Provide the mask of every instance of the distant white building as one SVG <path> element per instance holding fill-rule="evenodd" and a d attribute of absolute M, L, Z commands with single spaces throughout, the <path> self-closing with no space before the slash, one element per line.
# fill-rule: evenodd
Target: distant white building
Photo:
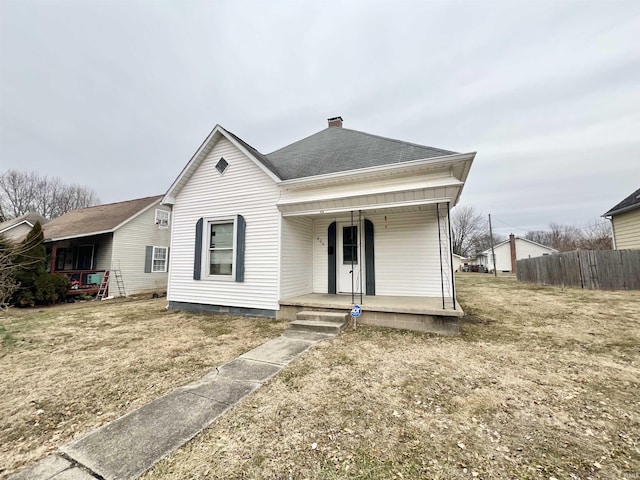
<path fill-rule="evenodd" d="M 495 264 L 497 267 L 497 271 L 515 273 L 516 269 L 516 261 L 521 259 L 532 258 L 559 252 L 555 249 L 523 238 L 515 237 L 512 233 L 508 240 L 494 246 L 495 258 Z M 491 247 L 478 255 L 474 263 L 486 266 L 490 272 L 494 270 L 494 265 Z"/>

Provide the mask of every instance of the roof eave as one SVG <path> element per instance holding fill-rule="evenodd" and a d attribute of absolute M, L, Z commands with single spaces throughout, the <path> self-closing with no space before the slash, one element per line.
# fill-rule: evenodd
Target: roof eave
<path fill-rule="evenodd" d="M 391 170 L 400 171 L 411 169 L 417 166 L 436 165 L 440 165 L 444 166 L 456 162 L 465 161 L 469 164 L 464 168 L 462 181 L 465 181 L 474 158 L 477 152 L 469 152 L 421 159 L 398 163 L 362 168 L 298 178 L 278 181 L 278 185 L 283 186 L 300 186 L 312 183 L 319 183 L 328 182 L 346 177 L 363 176 L 371 173 L 393 171 Z"/>
<path fill-rule="evenodd" d="M 640 203 L 636 204 L 630 205 L 621 209 L 611 210 L 602 215 L 601 216 L 601 217 L 608 218 L 619 214 L 626 213 L 633 210 L 640 208 Z"/>
<path fill-rule="evenodd" d="M 44 242 L 53 242 L 73 239 L 86 237 L 107 234 L 112 233 L 117 229 L 113 229 L 105 230 L 100 231 L 88 232 L 66 236 L 64 236 L 53 238 L 44 238 Z"/>

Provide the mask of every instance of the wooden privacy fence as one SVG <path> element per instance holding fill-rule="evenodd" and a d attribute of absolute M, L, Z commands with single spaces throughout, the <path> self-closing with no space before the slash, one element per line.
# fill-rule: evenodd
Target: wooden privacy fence
<path fill-rule="evenodd" d="M 591 289 L 616 290 L 631 290 L 640 289 L 640 250 L 580 250 L 526 259 L 517 261 L 516 273 L 518 281 Z"/>

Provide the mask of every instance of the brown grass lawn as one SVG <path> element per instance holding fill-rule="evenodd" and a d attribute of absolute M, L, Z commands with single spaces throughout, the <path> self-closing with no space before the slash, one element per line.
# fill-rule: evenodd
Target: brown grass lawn
<path fill-rule="evenodd" d="M 471 273 L 458 278 L 460 300 L 469 315 L 463 322 L 462 335 L 454 338 L 361 327 L 318 345 L 233 411 L 146 474 L 143 479 L 359 479 L 415 478 L 440 479 L 640 479 L 640 292 L 583 291 L 520 284 L 511 279 Z"/>
<path fill-rule="evenodd" d="M 0 478 L 4 478 L 20 467 L 33 462 L 83 434 L 197 378 L 213 368 L 278 335 L 285 328 L 285 323 L 225 316 L 213 317 L 165 311 L 166 299 L 148 300 L 133 300 L 78 303 L 38 309 L 12 310 L 6 316 L 0 316 Z"/>
<path fill-rule="evenodd" d="M 524 285 L 512 279 L 479 274 L 458 276 L 459 297 L 467 313 L 459 338 L 362 327 L 317 345 L 200 435 L 146 473 L 142 479 L 385 479 L 389 478 L 640 479 L 640 292 L 602 292 Z M 93 303 L 14 313 L 0 321 L 0 337 L 4 337 L 0 362 L 0 462 L 5 474 L 105 422 L 202 375 L 205 371 L 272 337 L 284 327 L 281 323 L 225 317 L 203 317 L 163 311 L 164 301 L 137 301 L 120 303 Z"/>

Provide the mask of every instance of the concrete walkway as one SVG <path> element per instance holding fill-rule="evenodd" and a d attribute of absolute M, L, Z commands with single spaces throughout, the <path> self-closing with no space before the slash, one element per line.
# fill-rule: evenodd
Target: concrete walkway
<path fill-rule="evenodd" d="M 45 458 L 30 468 L 14 474 L 8 480 L 123 480 L 137 478 L 170 453 L 179 448 L 236 405 L 245 397 L 260 387 L 300 354 L 316 343 L 334 335 L 301 331 L 287 330 L 283 335 L 264 344 L 217 368 L 197 381 L 182 387 L 130 413 L 97 429 L 83 437 L 61 448 L 59 453 Z"/>

